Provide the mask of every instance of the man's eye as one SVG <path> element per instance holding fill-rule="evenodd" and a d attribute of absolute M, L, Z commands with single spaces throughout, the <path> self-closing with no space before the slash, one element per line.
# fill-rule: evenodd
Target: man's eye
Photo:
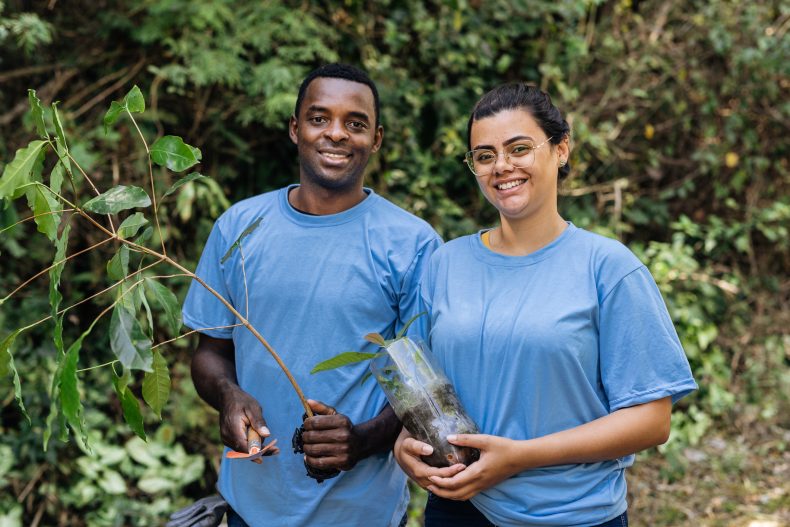
<path fill-rule="evenodd" d="M 367 128 L 367 126 L 364 122 L 358 121 L 352 121 L 347 124 L 350 128 L 362 130 Z"/>
<path fill-rule="evenodd" d="M 326 118 L 322 116 L 315 116 L 308 119 L 311 122 L 317 124 L 322 124 L 327 122 Z"/>
<path fill-rule="evenodd" d="M 510 151 L 510 155 L 521 156 L 528 154 L 535 148 L 531 145 L 527 144 L 518 144 L 513 146 L 513 147 Z"/>

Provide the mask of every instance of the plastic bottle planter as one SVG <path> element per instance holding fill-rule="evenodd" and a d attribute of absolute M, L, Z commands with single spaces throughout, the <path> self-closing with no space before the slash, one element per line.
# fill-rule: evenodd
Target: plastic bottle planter
<path fill-rule="evenodd" d="M 438 366 L 431 358 L 424 343 L 403 337 L 388 343 L 384 348 L 386 353 L 370 362 L 370 369 L 383 390 L 393 409 L 408 431 L 417 439 L 433 446 L 434 452 L 429 456 L 423 456 L 424 462 L 436 467 L 450 466 L 457 463 L 469 464 L 479 459 L 479 450 L 452 445 L 446 439 L 447 435 L 458 433 L 478 433 L 477 427 L 464 410 L 452 385 Z"/>

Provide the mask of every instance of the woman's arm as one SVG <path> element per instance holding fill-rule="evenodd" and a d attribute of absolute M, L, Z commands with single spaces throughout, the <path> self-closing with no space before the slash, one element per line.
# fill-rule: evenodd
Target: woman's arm
<path fill-rule="evenodd" d="M 451 499 L 465 500 L 513 475 L 526 470 L 547 466 L 574 463 L 589 463 L 619 458 L 666 442 L 670 431 L 671 398 L 667 397 L 655 401 L 618 410 L 613 413 L 577 427 L 530 440 L 513 440 L 501 437 L 481 434 L 448 436 L 450 442 L 457 445 L 478 448 L 481 453 L 480 459 L 452 477 L 430 475 L 417 483 L 432 482 L 425 487 L 438 496 Z M 424 444 L 412 439 L 404 439 L 401 446 L 402 452 L 395 454 L 399 461 L 406 458 L 411 472 L 429 472 L 420 467 L 414 468 L 414 453 L 423 453 Z"/>

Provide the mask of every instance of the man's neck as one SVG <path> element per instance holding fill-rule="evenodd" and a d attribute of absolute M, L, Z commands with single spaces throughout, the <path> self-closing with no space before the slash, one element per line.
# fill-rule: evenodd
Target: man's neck
<path fill-rule="evenodd" d="M 302 182 L 299 186 L 289 191 L 288 200 L 292 207 L 301 212 L 314 215 L 326 215 L 340 213 L 353 207 L 365 199 L 367 195 L 361 186 L 341 191 L 313 186 Z"/>

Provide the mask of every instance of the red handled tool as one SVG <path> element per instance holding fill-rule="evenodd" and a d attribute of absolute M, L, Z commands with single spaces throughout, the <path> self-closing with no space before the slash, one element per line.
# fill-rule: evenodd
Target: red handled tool
<path fill-rule="evenodd" d="M 231 459 L 244 459 L 254 461 L 257 463 L 262 463 L 261 457 L 278 454 L 280 449 L 276 447 L 277 440 L 275 439 L 263 447 L 261 436 L 250 426 L 247 431 L 247 438 L 248 452 L 227 451 L 226 458 Z"/>

